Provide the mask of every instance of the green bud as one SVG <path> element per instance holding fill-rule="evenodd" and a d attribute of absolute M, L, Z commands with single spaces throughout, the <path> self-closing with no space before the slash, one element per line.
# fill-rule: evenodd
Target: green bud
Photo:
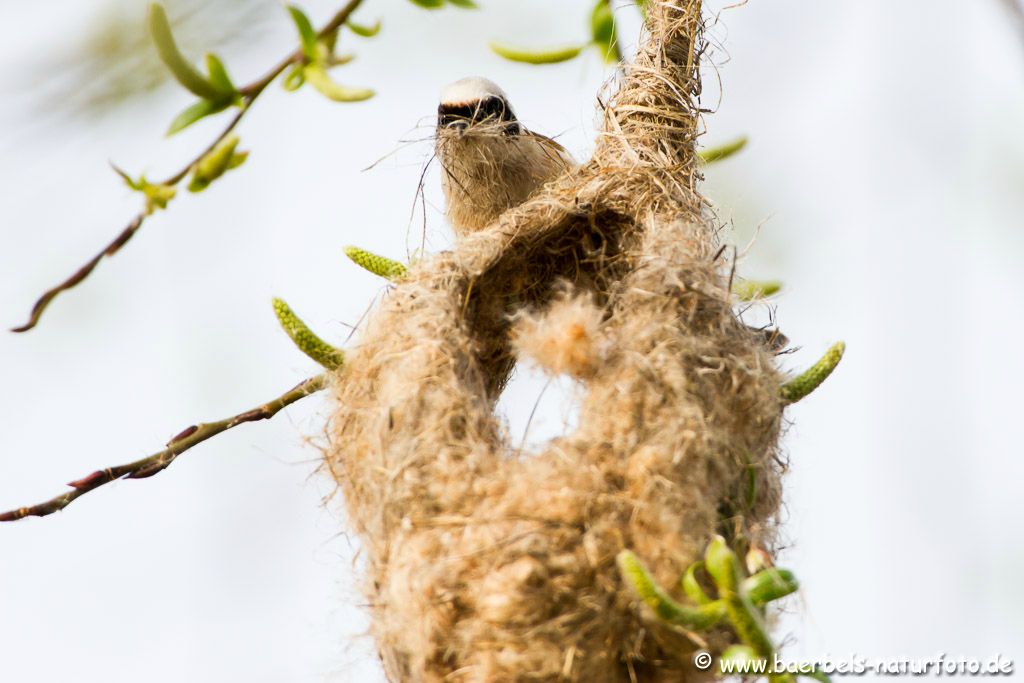
<path fill-rule="evenodd" d="M 147 215 L 151 214 L 158 209 L 165 209 L 169 201 L 176 196 L 176 188 L 170 185 L 148 182 L 144 174 L 137 180 L 115 165 L 111 164 L 112 168 L 122 179 L 128 187 L 143 194 L 145 198 L 145 210 Z"/>
<path fill-rule="evenodd" d="M 166 209 L 168 202 L 176 196 L 176 188 L 170 185 L 147 183 L 144 177 L 141 180 L 143 184 L 142 191 L 146 198 L 145 210 L 147 214 L 151 214 L 158 209 Z"/>
<path fill-rule="evenodd" d="M 199 192 L 205 189 L 215 180 L 231 169 L 241 165 L 247 157 L 248 152 L 236 152 L 236 148 L 239 143 L 239 137 L 235 135 L 229 135 L 218 143 L 213 149 L 199 160 L 193 167 L 193 176 L 188 187 L 190 192 Z"/>

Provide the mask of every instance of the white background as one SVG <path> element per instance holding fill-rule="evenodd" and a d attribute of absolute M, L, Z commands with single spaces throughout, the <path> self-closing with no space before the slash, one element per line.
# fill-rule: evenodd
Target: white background
<path fill-rule="evenodd" d="M 1024 43 L 998 0 L 872 0 L 821 3 L 780 0 L 725 10 L 713 32 L 719 69 L 705 71 L 708 143 L 747 133 L 752 143 L 742 155 L 708 170 L 705 188 L 742 247 L 762 228 L 739 273 L 786 281 L 775 308 L 782 329 L 802 350 L 782 361 L 787 368 L 805 368 L 835 339 L 847 340 L 847 358 L 819 392 L 790 411 L 784 565 L 795 569 L 804 587 L 779 629 L 789 658 L 856 653 L 872 657 L 954 655 L 1024 657 L 1023 455 L 1020 443 L 1024 268 Z M 352 243 L 400 259 L 420 243 L 422 218 L 410 219 L 439 88 L 464 74 L 488 74 L 508 90 L 523 121 L 585 157 L 592 140 L 594 93 L 607 75 L 595 53 L 559 66 L 534 68 L 506 63 L 486 51 L 488 39 L 547 46 L 586 38 L 587 2 L 481 0 L 482 12 L 424 12 L 403 1 L 368 0 L 361 19 L 383 18 L 385 30 L 375 41 L 347 40 L 360 59 L 335 75 L 350 84 L 375 86 L 380 96 L 362 105 L 337 105 L 306 89 L 291 96 L 272 85 L 240 128 L 250 161 L 202 195 L 181 197 L 81 286 L 55 301 L 36 331 L 0 335 L 0 509 L 38 502 L 94 469 L 141 457 L 190 423 L 231 415 L 274 396 L 316 370 L 278 330 L 268 300 L 281 295 L 322 335 L 341 344 L 383 285 L 343 259 L 341 247 Z M 357 541 L 348 536 L 332 486 L 315 469 L 328 403 L 318 397 L 195 448 L 155 479 L 114 483 L 79 500 L 61 514 L 0 527 L 0 681 L 380 681 L 353 570 Z M 174 170 L 218 131 L 223 122 L 205 122 L 169 141 L 161 133 L 189 96 L 174 86 L 101 117 L 62 116 L 59 97 L 39 105 L 23 75 L 84 28 L 96 8 L 65 1 L 0 4 L 0 273 L 0 320 L 19 324 L 37 294 L 72 271 L 127 223 L 138 203 L 107 168 L 107 160 L 158 178 Z M 236 80 L 246 83 L 296 44 L 283 10 L 253 45 L 223 50 Z M 530 431 L 531 443 L 557 432 L 571 411 L 571 386 L 549 387 Z M 544 381 L 526 373 L 503 403 L 520 435 Z M 444 248 L 449 239 L 439 211 L 435 170 L 426 175 L 428 251 Z M 306 4 L 315 21 L 326 19 L 336 4 L 322 0 Z M 360 170 L 410 139 L 421 139 L 367 173 Z M 125 4 L 141 18 L 143 3 Z"/>

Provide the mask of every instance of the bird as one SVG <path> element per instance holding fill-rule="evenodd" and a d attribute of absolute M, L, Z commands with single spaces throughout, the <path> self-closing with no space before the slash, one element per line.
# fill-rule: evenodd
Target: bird
<path fill-rule="evenodd" d="M 443 87 L 438 107 L 435 152 L 442 166 L 442 186 L 446 201 L 446 214 L 457 238 L 476 232 L 488 226 L 507 210 L 524 202 L 546 184 L 578 166 L 571 154 L 560 144 L 546 136 L 527 130 L 517 118 L 506 94 L 494 81 L 475 76 L 462 79 Z M 774 354 L 783 353 L 789 339 L 776 328 L 757 328 L 745 326 L 751 336 Z"/>
<path fill-rule="evenodd" d="M 475 76 L 461 79 L 443 88 L 437 112 L 436 155 L 442 167 L 442 186 L 446 202 L 446 214 L 457 238 L 483 229 L 505 211 L 524 202 L 544 185 L 578 166 L 577 162 L 564 147 L 550 138 L 527 130 L 518 120 L 505 92 L 491 80 Z"/>

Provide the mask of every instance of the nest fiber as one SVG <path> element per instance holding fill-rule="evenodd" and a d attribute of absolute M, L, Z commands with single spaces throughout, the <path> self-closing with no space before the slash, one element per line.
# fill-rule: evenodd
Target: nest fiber
<path fill-rule="evenodd" d="M 647 618 L 616 571 L 615 555 L 625 547 L 640 555 L 662 585 L 673 586 L 715 533 L 769 547 L 779 495 L 780 378 L 764 340 L 737 321 L 709 210 L 695 188 L 701 28 L 700 2 L 650 1 L 644 43 L 615 94 L 603 105 L 603 129 L 592 160 L 560 177 L 483 229 L 463 236 L 453 250 L 419 262 L 374 312 L 335 380 L 337 404 L 326 461 L 344 496 L 350 521 L 362 539 L 372 628 L 387 674 L 393 681 L 498 681 L 543 680 L 613 681 L 698 680 L 706 676 L 691 666 L 693 650 L 726 645 L 727 633 L 684 634 Z M 527 352 L 552 371 L 569 373 L 585 384 L 579 427 L 535 453 L 519 454 L 493 408 L 519 351 Z"/>

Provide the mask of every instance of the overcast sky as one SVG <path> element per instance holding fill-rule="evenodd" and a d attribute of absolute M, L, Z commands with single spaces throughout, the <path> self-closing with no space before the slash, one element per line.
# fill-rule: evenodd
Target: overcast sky
<path fill-rule="evenodd" d="M 820 391 L 788 412 L 784 565 L 796 571 L 804 586 L 778 630 L 788 656 L 1024 656 L 1024 501 L 1020 431 L 1024 325 L 1024 42 L 999 0 L 878 0 L 810 2 L 756 0 L 723 13 L 713 31 L 716 67 L 705 69 L 708 142 L 750 135 L 744 154 L 708 170 L 705 188 L 742 248 L 756 236 L 739 273 L 786 282 L 773 313 L 799 351 L 781 360 L 787 369 L 804 368 L 837 339 L 847 340 L 847 358 Z M 310 90 L 288 95 L 275 85 L 258 101 L 239 130 L 250 161 L 201 195 L 181 197 L 82 285 L 55 302 L 37 329 L 24 336 L 0 334 L 0 508 L 39 502 L 90 471 L 147 455 L 188 424 L 232 415 L 278 394 L 317 369 L 278 330 L 269 299 L 281 295 L 323 336 L 340 344 L 384 287 L 343 258 L 346 243 L 402 259 L 425 238 L 429 252 L 449 244 L 435 168 L 425 176 L 426 217 L 414 208 L 438 91 L 446 83 L 468 74 L 488 75 L 505 86 L 526 126 L 558 138 L 582 159 L 592 146 L 595 92 L 607 75 L 596 53 L 562 65 L 538 68 L 504 63 L 485 48 L 489 39 L 542 47 L 585 38 L 588 1 L 480 0 L 483 10 L 426 13 L 407 2 L 367 0 L 360 19 L 385 21 L 378 39 L 348 41 L 359 59 L 335 75 L 348 84 L 374 86 L 380 95 L 364 105 L 335 105 Z M 0 681 L 376 681 L 382 678 L 368 638 L 354 567 L 358 546 L 315 464 L 329 402 L 315 396 L 266 423 L 249 424 L 192 450 L 157 478 L 116 483 L 78 500 L 62 514 L 0 528 Z M 107 242 L 137 210 L 137 199 L 109 172 L 108 161 L 157 178 L 175 170 L 223 125 L 207 121 L 168 141 L 162 131 L 190 96 L 173 86 L 99 116 L 62 115 L 60 97 L 41 100 L 24 76 L 84 31 L 98 3 L 0 3 L 0 223 L 2 227 L 0 320 L 20 324 L 35 297 Z M 292 28 L 282 10 L 250 40 L 235 41 L 222 51 L 237 81 L 246 83 L 295 46 Z M 573 411 L 574 388 L 567 381 L 547 389 L 526 440 L 536 444 L 561 431 Z M 545 381 L 525 370 L 501 402 L 515 434 L 521 434 Z M 337 4 L 320 0 L 305 5 L 318 22 Z M 113 5 L 140 18 L 144 2 Z"/>

